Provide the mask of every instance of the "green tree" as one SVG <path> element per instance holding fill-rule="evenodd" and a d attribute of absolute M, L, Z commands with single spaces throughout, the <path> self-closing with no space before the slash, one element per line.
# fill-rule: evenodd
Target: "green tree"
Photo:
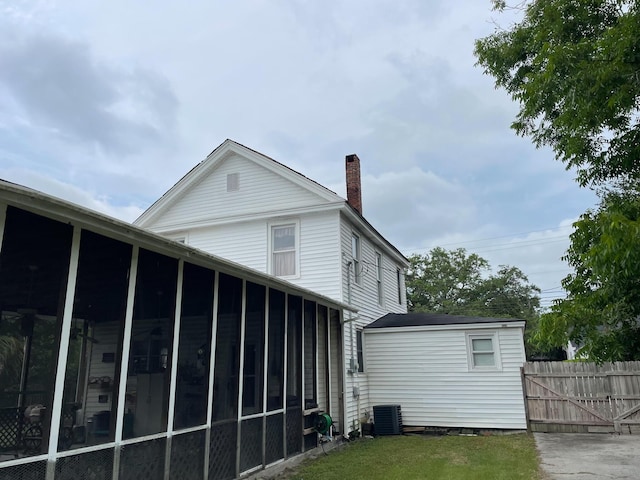
<path fill-rule="evenodd" d="M 542 316 L 535 338 L 541 346 L 564 345 L 569 339 L 581 346 L 579 353 L 595 361 L 640 360 L 640 250 L 638 242 L 640 235 L 640 188 L 626 185 L 622 188 L 605 192 L 597 210 L 588 211 L 575 223 L 570 246 L 565 258 L 575 271 L 564 279 L 562 283 L 568 294 L 566 299 L 557 301 L 549 313 Z"/>
<path fill-rule="evenodd" d="M 536 146 L 550 146 L 567 168 L 576 168 L 581 186 L 604 184 L 610 180 L 640 178 L 640 125 L 639 121 L 640 93 L 640 2 L 636 0 L 533 0 L 520 3 L 524 18 L 509 29 L 498 29 L 491 35 L 475 42 L 475 54 L 484 71 L 494 77 L 496 86 L 504 88 L 521 107 L 512 127 L 519 135 L 531 137 Z M 506 6 L 504 1 L 494 0 L 494 9 L 503 10 Z"/>
<path fill-rule="evenodd" d="M 525 274 L 518 267 L 500 266 L 496 274 L 488 274 L 491 270 L 489 262 L 476 254 L 467 254 L 466 249 L 447 250 L 437 247 L 426 254 L 414 254 L 409 257 L 410 264 L 406 279 L 409 310 L 417 312 L 427 312 L 484 317 L 509 318 L 518 318 L 526 320 L 525 340 L 528 356 L 544 353 L 529 341 L 538 321 L 540 303 L 539 288 L 529 282 Z"/>
<path fill-rule="evenodd" d="M 410 265 L 406 276 L 408 305 L 410 311 L 421 311 L 451 314 L 470 314 L 470 303 L 474 292 L 478 291 L 483 281 L 482 275 L 489 270 L 489 265 L 486 260 L 475 254 L 468 255 L 464 249 L 460 249 L 448 251 L 437 246 L 426 255 L 414 254 L 409 257 Z"/>

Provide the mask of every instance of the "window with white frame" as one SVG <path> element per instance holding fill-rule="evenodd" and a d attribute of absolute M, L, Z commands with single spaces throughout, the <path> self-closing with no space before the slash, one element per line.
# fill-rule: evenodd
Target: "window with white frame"
<path fill-rule="evenodd" d="M 383 306 L 383 285 L 382 281 L 383 277 L 382 254 L 378 252 L 375 252 L 375 268 L 376 274 L 377 292 L 378 304 Z"/>
<path fill-rule="evenodd" d="M 397 282 L 397 288 L 398 302 L 401 306 L 403 298 L 402 291 L 402 279 L 401 277 L 402 273 L 400 269 L 398 268 L 396 272 Z"/>
<path fill-rule="evenodd" d="M 354 233 L 352 235 L 352 251 L 353 267 L 355 282 L 359 285 L 361 282 L 362 273 L 361 260 L 361 248 L 360 237 Z"/>
<path fill-rule="evenodd" d="M 295 276 L 297 273 L 296 262 L 297 264 L 296 251 L 296 223 L 282 225 L 275 225 L 271 227 L 271 273 L 277 277 Z"/>
<path fill-rule="evenodd" d="M 358 363 L 357 371 L 363 374 L 364 370 L 364 361 L 363 338 L 363 330 L 357 330 L 356 335 L 357 365 Z"/>
<path fill-rule="evenodd" d="M 471 370 L 478 370 L 489 369 L 493 370 L 501 368 L 497 334 L 494 332 L 489 333 L 467 333 L 467 343 L 469 366 Z"/>

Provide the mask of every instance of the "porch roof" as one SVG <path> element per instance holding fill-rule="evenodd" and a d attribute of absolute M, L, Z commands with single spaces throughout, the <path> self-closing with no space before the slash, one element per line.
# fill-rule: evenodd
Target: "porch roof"
<path fill-rule="evenodd" d="M 0 179 L 0 203 L 4 202 L 15 207 L 64 222 L 79 226 L 103 235 L 158 252 L 171 257 L 180 259 L 232 275 L 240 276 L 248 280 L 278 289 L 296 295 L 300 295 L 308 299 L 314 300 L 331 307 L 354 312 L 358 311 L 351 306 L 273 276 L 258 271 L 240 264 L 169 239 L 131 224 L 27 187 Z"/>

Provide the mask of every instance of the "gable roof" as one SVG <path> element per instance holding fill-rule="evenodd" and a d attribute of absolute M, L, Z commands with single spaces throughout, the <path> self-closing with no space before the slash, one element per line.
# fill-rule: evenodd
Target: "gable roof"
<path fill-rule="evenodd" d="M 329 203 L 343 203 L 344 199 L 332 191 L 298 172 L 271 158 L 232 140 L 227 139 L 210 153 L 206 158 L 196 165 L 146 210 L 132 223 L 142 227 L 147 226 L 178 202 L 186 192 L 214 170 L 227 158 L 235 153 L 269 170 L 286 178 L 296 184 L 318 195 Z"/>
<path fill-rule="evenodd" d="M 522 319 L 508 318 L 476 317 L 478 316 L 462 316 L 434 313 L 414 312 L 405 314 L 395 313 L 390 313 L 369 324 L 364 328 L 386 328 L 405 327 L 428 326 L 454 325 L 467 324 L 481 324 L 515 322 L 525 322 Z"/>
<path fill-rule="evenodd" d="M 136 219 L 133 224 L 144 228 L 151 224 L 180 200 L 192 186 L 196 185 L 216 168 L 227 158 L 235 153 L 267 169 L 316 194 L 327 202 L 327 206 L 338 206 L 345 215 L 365 233 L 372 238 L 395 257 L 402 264 L 408 267 L 409 261 L 397 248 L 388 241 L 355 209 L 342 197 L 324 186 L 274 159 L 230 139 L 226 139 L 223 143 L 216 148 L 203 160 L 195 166 Z"/>

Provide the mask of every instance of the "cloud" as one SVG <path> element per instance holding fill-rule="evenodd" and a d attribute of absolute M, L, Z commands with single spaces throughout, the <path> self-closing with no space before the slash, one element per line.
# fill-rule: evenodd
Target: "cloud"
<path fill-rule="evenodd" d="M 0 177 L 4 179 L 68 201 L 80 206 L 126 221 L 132 222 L 145 210 L 136 205 L 128 204 L 122 205 L 120 201 L 112 197 L 102 195 L 90 190 L 68 183 L 56 180 L 46 175 L 39 174 L 33 171 L 17 169 L 13 170 L 0 170 Z"/>
<path fill-rule="evenodd" d="M 373 225 L 378 227 L 385 236 L 401 250 L 427 244 L 443 232 L 454 232 L 466 230 L 475 217 L 475 209 L 473 200 L 467 189 L 461 185 L 447 181 L 431 172 L 425 172 L 416 166 L 406 170 L 387 172 L 378 176 L 364 175 L 362 180 L 363 202 L 363 212 Z"/>
<path fill-rule="evenodd" d="M 0 83 L 6 93 L 12 97 L 14 121 L 35 128 L 46 129 L 50 135 L 68 142 L 79 142 L 119 155 L 138 152 L 150 143 L 163 141 L 167 132 L 174 129 L 178 102 L 167 80 L 152 71 L 139 68 L 112 67 L 95 58 L 87 44 L 45 31 L 28 34 L 8 26 L 0 36 Z M 7 124 L 10 120 L 5 111 L 3 120 Z"/>

